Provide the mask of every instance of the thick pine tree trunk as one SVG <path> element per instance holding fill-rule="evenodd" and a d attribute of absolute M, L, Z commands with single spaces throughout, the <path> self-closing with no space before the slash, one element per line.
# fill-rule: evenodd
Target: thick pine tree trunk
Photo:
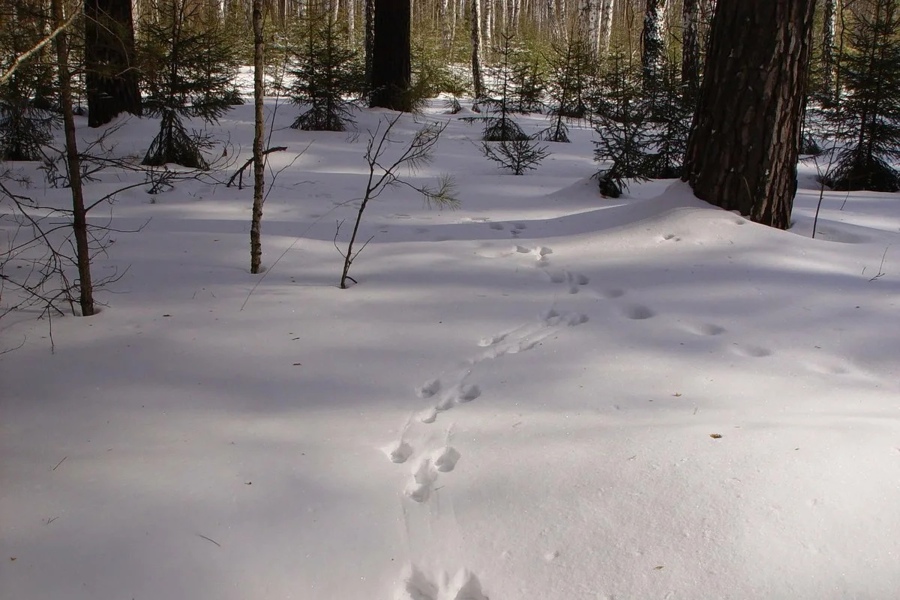
<path fill-rule="evenodd" d="M 801 118 L 805 95 L 815 0 L 744 0 L 719 3 L 713 20 L 710 45 L 702 87 L 685 157 L 685 176 L 697 197 L 728 210 L 736 210 L 756 222 L 783 229 L 788 229 L 795 190 Z"/>
<path fill-rule="evenodd" d="M 88 107 L 88 123 L 90 127 L 98 127 L 108 123 L 123 111 L 138 116 L 142 115 L 141 100 L 138 84 L 138 71 L 135 62 L 135 44 L 131 2 L 127 0 L 84 0 L 85 22 L 85 47 L 86 91 Z"/>
<path fill-rule="evenodd" d="M 410 0 L 375 0 L 374 39 L 372 58 L 372 80 L 373 92 L 370 105 L 374 107 L 381 107 L 401 111 L 409 111 L 411 107 L 408 93 L 411 81 L 411 46 L 410 33 L 411 11 Z"/>

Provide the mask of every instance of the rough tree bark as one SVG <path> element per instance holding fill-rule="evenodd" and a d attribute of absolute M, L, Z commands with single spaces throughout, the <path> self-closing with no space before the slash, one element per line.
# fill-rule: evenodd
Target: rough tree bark
<path fill-rule="evenodd" d="M 406 112 L 412 109 L 409 93 L 411 78 L 411 44 L 410 33 L 411 11 L 410 0 L 375 0 L 374 39 L 372 58 L 372 80 L 373 92 L 370 103 L 371 107 L 381 107 Z"/>
<path fill-rule="evenodd" d="M 263 0 L 252 0 L 252 21 L 254 44 L 254 94 L 255 124 L 253 148 L 254 191 L 250 233 L 251 273 L 256 274 L 260 272 L 262 255 L 261 234 L 261 223 L 263 212 L 264 190 L 264 163 L 263 144 L 265 124 L 263 106 L 264 91 L 265 51 L 263 28 Z"/>
<path fill-rule="evenodd" d="M 697 197 L 728 210 L 736 210 L 753 221 L 782 229 L 788 229 L 795 190 L 801 118 L 805 95 L 815 0 L 743 0 L 719 3 L 714 16 L 704 78 L 685 157 L 685 176 Z"/>
<path fill-rule="evenodd" d="M 63 29 L 55 39 L 60 102 L 63 115 L 65 142 L 65 150 L 69 179 L 69 185 L 73 202 L 73 235 L 75 239 L 76 263 L 78 272 L 79 302 L 82 316 L 91 316 L 95 314 L 87 223 L 81 175 L 81 164 L 78 151 L 73 109 L 71 87 L 71 76 L 68 64 L 68 34 Z M 65 23 L 62 0 L 52 0 L 51 6 L 56 27 Z"/>
<path fill-rule="evenodd" d="M 138 72 L 135 60 L 135 44 L 131 2 L 127 0 L 84 0 L 85 23 L 84 27 L 85 41 L 84 55 L 85 61 L 85 77 L 88 112 L 88 123 L 90 127 L 98 127 L 108 123 L 124 111 L 140 117 L 142 111 Z"/>

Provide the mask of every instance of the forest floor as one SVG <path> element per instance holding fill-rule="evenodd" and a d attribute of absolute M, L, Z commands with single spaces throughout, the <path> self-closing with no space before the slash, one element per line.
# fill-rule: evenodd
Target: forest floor
<path fill-rule="evenodd" d="M 810 238 L 819 190 L 813 165 L 802 165 L 792 230 L 776 231 L 696 200 L 681 181 L 655 181 L 632 186 L 626 198 L 606 199 L 597 193 L 591 129 L 572 127 L 572 144 L 549 144 L 551 154 L 538 170 L 519 178 L 500 171 L 478 151 L 479 126 L 447 115 L 437 101 L 418 121 L 450 120 L 432 163 L 410 179 L 425 184 L 444 172 L 456 177 L 460 209 L 430 210 L 409 188 L 392 188 L 368 207 L 360 235 L 369 242 L 350 272 L 360 283 L 338 290 L 342 257 L 335 248 L 336 221 L 346 220 L 337 241 L 345 241 L 366 179 L 366 133 L 389 113 L 360 111 L 355 134 L 292 131 L 293 106 L 278 107 L 271 144 L 289 147 L 268 157 L 275 171 L 263 218 L 264 276 L 248 273 L 251 191 L 192 179 L 156 196 L 139 187 L 123 192 L 94 219 L 124 231 L 93 265 L 98 277 L 118 272 L 121 278 L 97 295 L 103 310 L 93 318 L 55 318 L 51 324 L 24 313 L 0 321 L 0 375 L 0 599 L 90 600 L 305 600 L 888 599 L 900 588 L 900 195 L 824 192 L 816 239 Z M 210 131 L 231 141 L 230 166 L 213 175 L 224 181 L 250 155 L 253 106 L 241 106 Z M 117 156 L 140 159 L 155 134 L 156 120 L 125 119 L 114 136 Z M 46 203 L 66 203 L 66 189 L 47 189 L 35 164 L 6 166 L 33 178 L 26 192 Z M 86 188 L 89 199 L 141 179 L 126 171 L 107 171 Z M 398 140 L 407 141 L 419 125 L 407 115 L 398 124 Z M 518 118 L 528 133 L 547 126 L 544 116 Z M 82 140 L 97 136 L 79 120 Z"/>

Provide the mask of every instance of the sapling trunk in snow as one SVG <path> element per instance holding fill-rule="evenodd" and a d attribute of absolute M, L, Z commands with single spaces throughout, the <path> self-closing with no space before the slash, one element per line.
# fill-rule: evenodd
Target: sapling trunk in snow
<path fill-rule="evenodd" d="M 252 9 L 252 21 L 254 41 L 254 129 L 253 152 L 254 188 L 251 227 L 250 231 L 251 273 L 256 274 L 260 272 L 262 256 L 261 233 L 261 221 L 263 213 L 264 190 L 265 186 L 263 144 L 265 122 L 263 109 L 264 91 L 265 47 L 263 32 L 263 0 L 253 0 Z"/>
<path fill-rule="evenodd" d="M 55 40 L 60 101 L 63 114 L 66 156 L 69 174 L 69 183 L 73 204 L 73 234 L 75 239 L 76 261 L 78 273 L 79 303 L 82 316 L 92 316 L 95 312 L 92 280 L 86 215 L 87 211 L 84 202 L 80 159 L 78 151 L 74 117 L 72 105 L 71 80 L 68 63 L 68 32 L 60 31 Z M 55 23 L 58 27 L 65 23 L 62 0 L 52 0 L 52 9 Z"/>
<path fill-rule="evenodd" d="M 340 283 L 340 289 L 346 289 L 349 281 L 358 282 L 348 274 L 353 262 L 369 242 L 364 243 L 357 249 L 357 238 L 364 214 L 369 202 L 378 198 L 390 186 L 405 186 L 421 194 L 424 198 L 427 204 L 448 208 L 458 207 L 458 201 L 455 197 L 453 180 L 448 176 L 441 176 L 438 187 L 432 188 L 425 185 L 417 185 L 405 180 L 400 171 L 405 169 L 412 173 L 431 161 L 433 150 L 446 126 L 446 122 L 429 124 L 416 132 L 399 157 L 385 166 L 381 161 L 383 156 L 391 146 L 402 143 L 391 135 L 403 114 L 398 115 L 381 121 L 368 140 L 365 156 L 368 167 L 368 176 L 364 194 L 360 201 L 352 233 L 345 252 L 341 250 L 344 260 Z M 335 247 L 340 230 L 340 223 L 335 234 Z"/>

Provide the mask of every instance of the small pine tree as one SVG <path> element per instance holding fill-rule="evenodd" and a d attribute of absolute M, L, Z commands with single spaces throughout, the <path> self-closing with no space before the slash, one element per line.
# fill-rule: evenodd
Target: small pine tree
<path fill-rule="evenodd" d="M 651 159 L 648 149 L 652 148 L 653 143 L 648 106 L 641 96 L 640 79 L 633 70 L 628 69 L 621 53 L 614 53 L 609 71 L 601 78 L 602 92 L 594 101 L 600 106 L 596 113 L 594 124 L 599 139 L 595 141 L 595 160 L 607 164 L 597 174 L 600 190 L 604 196 L 619 197 L 627 187 L 627 180 L 645 181 L 649 178 L 647 173 L 651 165 Z"/>
<path fill-rule="evenodd" d="M 540 162 L 549 155 L 547 147 L 538 145 L 535 141 L 526 138 L 517 140 L 494 142 L 482 142 L 482 152 L 489 159 L 498 163 L 518 176 L 522 175 L 528 170 L 536 169 Z"/>
<path fill-rule="evenodd" d="M 56 104 L 53 79 L 54 70 L 48 51 L 40 51 L 19 65 L 9 78 L 0 85 L 0 160 L 19 161 L 33 161 L 42 159 L 42 148 L 53 140 L 53 128 L 61 121 L 58 113 L 53 109 Z M 3 10 L 11 23 L 15 22 L 16 27 L 0 27 L 0 72 L 5 72 L 22 53 L 29 50 L 42 40 L 49 25 L 49 16 L 40 11 L 35 4 L 19 0 L 12 0 L 9 6 Z"/>
<path fill-rule="evenodd" d="M 206 169 L 208 165 L 201 152 L 201 138 L 187 133 L 182 118 L 199 118 L 208 123 L 215 123 L 229 110 L 235 94 L 233 78 L 235 60 L 233 51 L 221 29 L 204 18 L 200 8 L 186 0 L 164 0 L 158 21 L 146 23 L 142 29 L 141 52 L 143 59 L 146 94 L 144 106 L 150 116 L 160 117 L 160 131 L 153 140 L 143 161 L 143 165 L 156 166 L 173 163 L 188 167 Z"/>
<path fill-rule="evenodd" d="M 544 106 L 543 99 L 546 88 L 543 66 L 537 54 L 526 48 L 517 47 L 513 49 L 510 79 L 514 93 L 511 99 L 511 107 L 514 112 L 526 114 L 534 112 L 542 112 Z"/>
<path fill-rule="evenodd" d="M 550 113 L 552 117 L 551 125 L 541 134 L 544 139 L 554 142 L 569 142 L 567 120 L 586 119 L 590 115 L 589 101 L 596 78 L 596 64 L 588 39 L 576 33 L 568 35 L 564 42 L 553 43 L 547 90 L 551 102 Z"/>
<path fill-rule="evenodd" d="M 848 143 L 838 154 L 835 167 L 825 180 L 833 189 L 846 190 L 900 191 L 900 173 L 890 164 L 900 158 L 900 39 L 896 36 L 900 28 L 900 0 L 874 0 L 869 14 L 861 10 L 857 14 L 857 26 L 849 33 L 849 50 L 840 63 L 841 79 L 846 92 L 834 114 L 838 115 L 839 130 L 850 131 Z"/>
<path fill-rule="evenodd" d="M 685 98 L 680 78 L 680 69 L 664 60 L 659 65 L 658 75 L 649 82 L 645 79 L 644 89 L 647 119 L 651 127 L 649 134 L 650 147 L 648 153 L 645 176 L 654 179 L 666 179 L 677 178 L 681 176 L 690 127 L 691 111 Z"/>
<path fill-rule="evenodd" d="M 358 53 L 351 47 L 346 24 L 338 23 L 333 12 L 326 9 L 309 11 L 302 24 L 304 43 L 294 54 L 294 66 L 290 71 L 294 79 L 290 92 L 293 103 L 305 108 L 291 126 L 300 130 L 344 131 L 348 124 L 353 123 L 352 112 L 354 105 L 347 97 L 361 92 L 364 78 L 363 66 Z"/>
<path fill-rule="evenodd" d="M 511 32 L 501 33 L 500 61 L 498 65 L 491 69 L 492 73 L 489 79 L 496 83 L 492 88 L 485 85 L 482 98 L 476 99 L 478 103 L 486 107 L 489 114 L 482 119 L 484 126 L 482 140 L 487 141 L 505 141 L 524 140 L 529 138 L 511 116 L 514 111 L 514 104 L 516 100 L 516 89 L 513 79 L 513 68 L 515 55 L 514 36 Z"/>

